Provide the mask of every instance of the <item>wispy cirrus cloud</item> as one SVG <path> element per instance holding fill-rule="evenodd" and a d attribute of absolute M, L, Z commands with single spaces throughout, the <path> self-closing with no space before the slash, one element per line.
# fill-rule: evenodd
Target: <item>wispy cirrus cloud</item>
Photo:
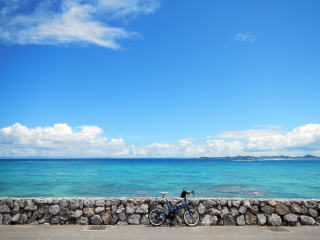
<path fill-rule="evenodd" d="M 30 44 L 53 45 L 69 44 L 73 43 L 92 44 L 104 47 L 115 49 L 120 47 L 118 40 L 122 39 L 135 38 L 139 34 L 121 27 L 110 26 L 109 22 L 121 19 L 130 19 L 142 15 L 152 13 L 158 8 L 159 4 L 158 0 L 90 0 L 86 1 L 82 0 L 46 0 L 42 1 L 32 0 L 5 0 L 0 3 L 0 42 L 7 44 Z"/>
<path fill-rule="evenodd" d="M 54 124 L 53 126 L 43 127 L 29 128 L 21 124 L 17 123 L 10 126 L 0 129 L 0 157 L 42 156 L 47 157 L 189 157 L 212 156 L 210 157 L 245 155 L 252 155 L 256 156 L 267 155 L 285 155 L 298 156 L 309 154 L 320 155 L 320 124 L 308 124 L 295 128 L 288 132 L 283 132 L 273 129 L 254 129 L 230 131 L 226 131 L 216 135 L 210 139 L 201 138 L 201 140 L 191 137 L 178 139 L 176 143 L 171 143 L 155 142 L 150 144 L 139 146 L 127 142 L 122 138 L 110 138 L 103 137 L 103 130 L 96 126 L 81 126 L 74 129 L 65 123 Z"/>
<path fill-rule="evenodd" d="M 251 32 L 239 32 L 241 33 L 237 33 L 234 37 L 235 42 L 236 41 L 243 42 L 255 42 L 256 38 L 256 36 Z"/>

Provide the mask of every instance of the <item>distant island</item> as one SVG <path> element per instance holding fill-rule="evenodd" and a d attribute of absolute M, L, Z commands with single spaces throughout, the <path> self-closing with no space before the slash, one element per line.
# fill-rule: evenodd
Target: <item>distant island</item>
<path fill-rule="evenodd" d="M 244 156 L 240 156 L 226 157 L 206 157 L 204 156 L 199 158 L 204 159 L 215 159 L 234 160 L 257 160 L 261 159 L 268 160 L 279 160 L 302 159 L 300 160 L 307 159 L 319 159 L 320 161 L 320 157 L 312 155 L 308 155 L 295 157 L 283 155 L 277 156 L 261 156 L 257 157 L 248 155 Z"/>

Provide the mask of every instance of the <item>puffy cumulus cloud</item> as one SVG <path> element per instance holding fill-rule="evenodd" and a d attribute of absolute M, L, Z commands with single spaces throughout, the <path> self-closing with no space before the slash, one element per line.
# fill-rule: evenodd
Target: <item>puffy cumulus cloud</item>
<path fill-rule="evenodd" d="M 244 139 L 254 137 L 259 137 L 257 136 L 263 137 L 273 135 L 278 132 L 274 131 L 276 130 L 266 129 L 248 129 L 250 130 L 245 130 L 227 131 L 223 132 L 217 135 L 216 137 L 221 138 L 225 138 Z"/>
<path fill-rule="evenodd" d="M 7 44 L 42 44 L 57 45 L 73 43 L 78 43 L 95 44 L 104 47 L 115 49 L 120 47 L 117 41 L 120 39 L 131 38 L 138 36 L 138 34 L 119 27 L 111 26 L 107 23 L 115 20 L 132 18 L 142 14 L 148 14 L 154 12 L 159 6 L 158 0 L 55 0 L 45 0 L 41 1 L 35 0 L 4 0 L 0 2 L 0 41 Z"/>
<path fill-rule="evenodd" d="M 157 142 L 142 146 L 138 146 L 128 143 L 122 138 L 115 138 L 109 139 L 102 136 L 103 132 L 102 129 L 96 126 L 81 126 L 77 128 L 72 128 L 67 123 L 58 124 L 48 127 L 41 127 L 29 128 L 21 124 L 17 123 L 11 126 L 0 129 L 0 156 L 4 157 L 23 156 L 73 157 L 198 157 L 202 156 L 219 157 L 225 156 L 248 155 L 260 156 L 265 155 L 282 155 L 299 156 L 307 154 L 311 154 L 320 155 L 320 124 L 308 124 L 295 128 L 288 132 L 284 132 L 279 129 L 270 128 L 264 129 L 254 129 L 231 131 L 226 131 L 212 137 L 199 139 L 190 137 L 178 139 L 175 143 L 163 143 Z"/>
<path fill-rule="evenodd" d="M 217 137 L 221 138 L 230 139 L 241 139 L 244 145 L 244 149 L 248 151 L 273 151 L 278 150 L 278 152 L 288 152 L 291 148 L 291 150 L 298 149 L 313 150 L 317 152 L 320 150 L 320 124 L 307 124 L 293 129 L 292 131 L 286 132 L 282 132 L 278 130 L 272 129 L 255 129 L 235 131 L 227 131 L 217 135 Z"/>
<path fill-rule="evenodd" d="M 61 124 L 56 124 L 50 127 L 43 127 L 29 128 L 18 123 L 8 127 L 0 129 L 0 156 L 56 156 L 75 157 L 98 156 L 129 156 L 134 149 L 134 147 L 127 144 L 122 138 L 116 139 L 109 139 L 105 137 L 101 137 L 102 129 L 96 126 L 81 126 L 76 129 L 73 129 L 65 123 Z"/>

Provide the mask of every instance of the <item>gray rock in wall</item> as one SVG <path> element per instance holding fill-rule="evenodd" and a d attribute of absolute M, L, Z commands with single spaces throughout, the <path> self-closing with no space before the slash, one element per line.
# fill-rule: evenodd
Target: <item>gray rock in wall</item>
<path fill-rule="evenodd" d="M 95 209 L 95 213 L 98 214 L 105 212 L 105 208 L 103 207 L 96 207 Z"/>
<path fill-rule="evenodd" d="M 242 215 L 238 217 L 237 216 L 236 222 L 237 220 L 237 225 L 242 226 L 246 225 L 245 218 L 245 217 L 246 216 Z"/>
<path fill-rule="evenodd" d="M 315 224 L 315 220 L 311 217 L 305 215 L 301 215 L 300 218 L 302 224 L 307 225 L 313 225 Z"/>
<path fill-rule="evenodd" d="M 4 204 L 2 205 L 0 205 L 0 213 L 10 213 L 10 210 L 8 206 Z"/>
<path fill-rule="evenodd" d="M 140 219 L 141 224 L 147 225 L 150 224 L 148 217 L 148 214 L 144 214 L 143 216 L 142 214 L 141 221 Z"/>
<path fill-rule="evenodd" d="M 257 205 L 253 205 L 255 206 L 251 206 L 250 210 L 251 212 L 256 214 L 257 213 L 259 212 L 259 209 Z"/>
<path fill-rule="evenodd" d="M 116 213 L 126 212 L 125 211 L 125 206 L 122 204 L 117 208 Z"/>
<path fill-rule="evenodd" d="M 239 215 L 239 211 L 235 208 L 231 208 L 231 211 L 230 212 L 233 217 L 235 217 Z"/>
<path fill-rule="evenodd" d="M 73 213 L 73 217 L 76 218 L 80 218 L 82 216 L 83 212 L 82 210 L 78 209 Z"/>
<path fill-rule="evenodd" d="M 48 212 L 49 208 L 49 206 L 40 206 L 37 211 L 38 211 L 39 214 L 43 214 L 47 212 Z"/>
<path fill-rule="evenodd" d="M 142 204 L 136 209 L 136 213 L 148 213 L 149 212 L 148 208 L 148 204 L 144 203 Z"/>
<path fill-rule="evenodd" d="M 237 200 L 233 201 L 232 200 L 232 205 L 237 208 L 240 207 L 241 203 L 241 201 Z"/>
<path fill-rule="evenodd" d="M 230 214 L 228 207 L 226 207 L 226 206 L 222 208 L 222 215 L 226 215 Z"/>
<path fill-rule="evenodd" d="M 18 213 L 14 215 L 11 220 L 12 223 L 18 223 L 20 219 L 21 214 L 19 213 Z"/>
<path fill-rule="evenodd" d="M 2 224 L 6 224 L 6 225 L 11 223 L 11 219 L 12 219 L 10 215 L 6 214 L 3 216 L 2 223 Z"/>
<path fill-rule="evenodd" d="M 270 214 L 272 215 L 268 217 L 268 224 L 272 226 L 280 226 L 282 223 L 281 217 L 278 215 L 274 213 L 272 214 Z"/>
<path fill-rule="evenodd" d="M 221 211 L 215 208 L 211 208 L 210 210 L 209 208 L 209 213 L 212 215 L 216 216 L 220 216 L 221 215 Z"/>
<path fill-rule="evenodd" d="M 26 199 L 25 204 L 24 210 L 27 211 L 35 211 L 37 208 L 37 204 L 36 206 L 32 200 L 27 200 Z"/>
<path fill-rule="evenodd" d="M 56 216 L 51 219 L 51 224 L 59 224 L 60 222 L 60 217 L 58 216 Z"/>
<path fill-rule="evenodd" d="M 138 214 L 131 214 L 133 215 L 129 215 L 129 217 L 127 219 L 128 224 L 136 224 L 134 225 L 140 224 L 140 215 Z"/>
<path fill-rule="evenodd" d="M 226 206 L 227 204 L 227 200 L 223 199 L 220 199 L 219 201 L 221 206 Z"/>
<path fill-rule="evenodd" d="M 107 207 L 111 207 L 112 205 L 112 201 L 110 200 L 106 200 L 105 203 L 106 208 Z"/>
<path fill-rule="evenodd" d="M 85 207 L 90 207 L 90 208 L 94 206 L 94 201 L 92 200 L 87 199 L 83 201 L 84 208 Z"/>
<path fill-rule="evenodd" d="M 257 216 L 258 220 L 258 224 L 261 225 L 265 225 L 267 221 L 267 219 L 265 215 L 263 214 L 258 214 Z"/>
<path fill-rule="evenodd" d="M 102 220 L 100 216 L 99 215 L 95 215 L 91 217 L 90 220 L 91 224 L 95 225 L 99 225 L 102 224 Z"/>
<path fill-rule="evenodd" d="M 224 225 L 236 225 L 235 219 L 230 215 L 224 215 L 223 218 Z"/>
<path fill-rule="evenodd" d="M 71 199 L 73 200 L 69 200 L 69 204 L 67 205 L 69 205 L 69 209 L 74 210 L 75 210 L 80 207 L 80 205 L 79 200 L 75 199 Z"/>
<path fill-rule="evenodd" d="M 110 223 L 112 225 L 113 225 L 117 224 L 118 220 L 118 217 L 116 215 L 112 215 L 112 217 Z"/>
<path fill-rule="evenodd" d="M 218 220 L 219 219 L 215 216 L 211 216 L 213 215 L 206 214 L 206 216 L 205 214 L 201 221 L 201 225 L 207 225 L 205 226 L 212 225 L 216 225 Z"/>
<path fill-rule="evenodd" d="M 127 217 L 128 216 L 124 213 L 126 212 L 122 212 L 118 214 L 117 215 L 117 216 L 120 222 L 121 221 L 125 221 Z"/>
<path fill-rule="evenodd" d="M 14 200 L 13 205 L 12 213 L 15 214 L 19 213 L 20 209 L 20 205 L 19 202 L 15 201 Z"/>
<path fill-rule="evenodd" d="M 25 214 L 21 214 L 19 222 L 20 224 L 24 224 L 27 223 L 28 219 L 27 215 Z"/>
<path fill-rule="evenodd" d="M 309 214 L 313 217 L 317 217 L 318 215 L 318 211 L 316 209 L 310 208 L 309 210 Z"/>
<path fill-rule="evenodd" d="M 218 205 L 216 201 L 212 200 L 205 200 L 207 201 L 203 201 L 205 202 L 203 203 L 206 208 L 210 208 L 214 207 Z"/>
<path fill-rule="evenodd" d="M 6 205 L 10 208 L 13 208 L 13 200 L 10 198 L 9 197 L 6 201 Z"/>
<path fill-rule="evenodd" d="M 32 215 L 28 221 L 28 223 L 32 223 L 36 221 L 39 216 L 39 215 L 38 211 L 34 211 Z"/>
<path fill-rule="evenodd" d="M 105 205 L 105 201 L 103 200 L 96 200 L 95 202 L 95 206 L 98 207 L 104 207 Z"/>
<path fill-rule="evenodd" d="M 59 200 L 58 203 L 61 209 L 68 207 L 68 202 L 65 200 Z"/>
<path fill-rule="evenodd" d="M 251 208 L 251 204 L 249 200 L 247 199 L 242 201 L 242 205 L 246 208 Z"/>
<path fill-rule="evenodd" d="M 129 214 L 133 214 L 135 212 L 136 208 L 136 206 L 134 206 L 133 202 L 129 202 L 131 203 L 127 203 L 126 208 L 126 213 Z"/>
<path fill-rule="evenodd" d="M 206 208 L 201 202 L 198 207 L 198 212 L 201 214 L 205 214 L 206 212 Z"/>
<path fill-rule="evenodd" d="M 1 213 L 0 216 L 0 226 L 2 223 L 3 215 Z"/>
<path fill-rule="evenodd" d="M 70 218 L 75 218 L 75 212 L 73 212 L 73 211 L 66 208 L 65 208 L 61 210 L 59 214 L 60 216 L 60 220 L 62 221 L 66 221 L 72 219 Z"/>
<path fill-rule="evenodd" d="M 56 215 L 60 212 L 60 208 L 59 205 L 53 205 L 49 207 L 49 213 L 52 215 Z"/>
<path fill-rule="evenodd" d="M 111 205 L 113 206 L 117 206 L 122 202 L 118 199 L 112 199 L 111 201 Z"/>
<path fill-rule="evenodd" d="M 312 201 L 304 201 L 303 204 L 305 207 L 310 208 L 316 208 L 318 204 L 316 203 L 318 202 Z"/>
<path fill-rule="evenodd" d="M 239 211 L 241 214 L 245 214 L 247 210 L 246 207 L 242 206 L 239 208 Z"/>
<path fill-rule="evenodd" d="M 272 215 L 270 214 L 274 213 L 274 208 L 270 206 L 267 205 L 263 207 L 262 206 L 261 211 L 268 215 Z"/>
<path fill-rule="evenodd" d="M 298 216 L 294 214 L 290 213 L 285 215 L 283 216 L 285 217 L 283 217 L 285 221 L 286 221 L 291 225 L 295 224 L 298 220 Z"/>

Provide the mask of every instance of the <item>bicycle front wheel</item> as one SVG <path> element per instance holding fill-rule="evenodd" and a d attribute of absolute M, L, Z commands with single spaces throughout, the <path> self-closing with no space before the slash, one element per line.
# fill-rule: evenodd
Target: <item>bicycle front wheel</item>
<path fill-rule="evenodd" d="M 199 213 L 196 209 L 190 208 L 189 209 L 185 209 L 187 210 L 185 211 L 183 217 L 186 225 L 191 226 L 196 226 L 198 224 L 200 217 L 199 218 Z"/>
<path fill-rule="evenodd" d="M 165 213 L 162 209 L 158 208 L 154 208 L 156 209 L 151 210 L 148 216 L 149 220 L 150 223 L 154 226 L 159 226 L 164 223 L 166 217 Z"/>

